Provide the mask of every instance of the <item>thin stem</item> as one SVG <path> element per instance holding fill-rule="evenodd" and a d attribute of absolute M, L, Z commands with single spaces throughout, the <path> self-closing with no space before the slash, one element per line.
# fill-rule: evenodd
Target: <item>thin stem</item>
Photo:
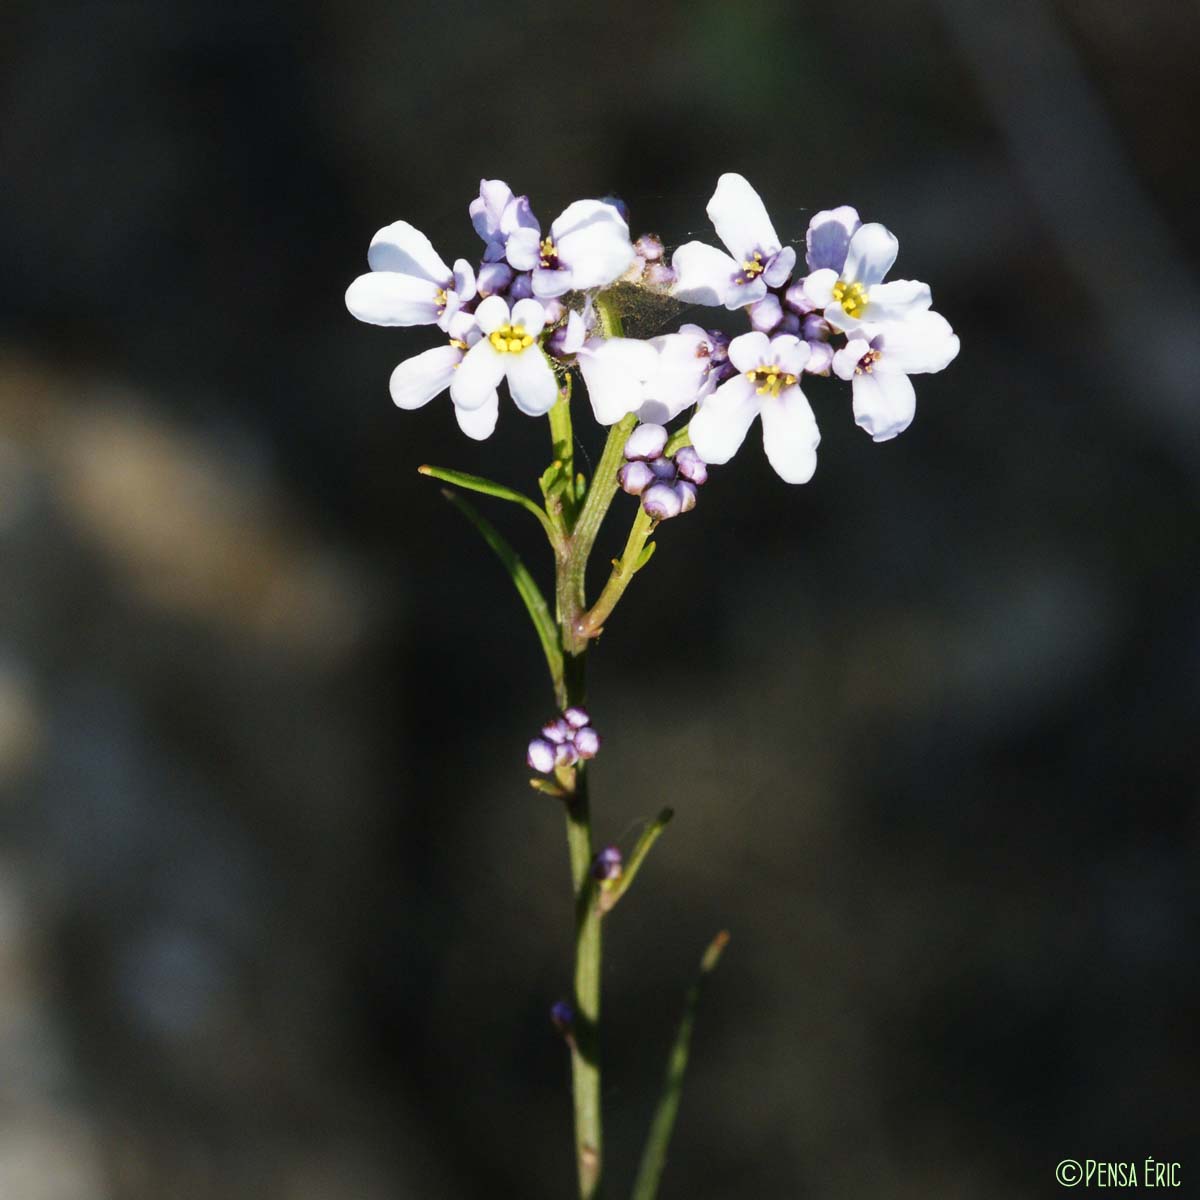
<path fill-rule="evenodd" d="M 637 422 L 635 414 L 630 414 L 611 427 L 605 446 L 571 537 L 567 559 L 559 578 L 558 600 L 564 652 L 569 655 L 577 655 L 583 652 L 588 638 L 579 627 L 585 604 L 585 580 L 586 566 L 604 518 L 618 488 L 617 473 L 623 461 L 623 447 Z"/>
<path fill-rule="evenodd" d="M 646 560 L 644 554 L 647 538 L 654 532 L 657 522 L 639 507 L 621 558 L 614 561 L 613 570 L 596 602 L 581 620 L 580 631 L 585 638 L 597 637 L 602 630 L 605 621 L 613 610 L 636 573 Z"/>

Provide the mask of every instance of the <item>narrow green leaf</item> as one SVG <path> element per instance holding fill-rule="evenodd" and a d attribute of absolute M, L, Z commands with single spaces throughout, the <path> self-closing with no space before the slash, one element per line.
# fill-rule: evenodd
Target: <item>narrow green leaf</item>
<path fill-rule="evenodd" d="M 644 546 L 637 559 L 632 570 L 635 574 L 643 568 L 649 561 L 653 555 L 657 546 L 656 542 L 651 541 Z"/>
<path fill-rule="evenodd" d="M 643 831 L 619 877 L 603 885 L 598 901 L 601 913 L 610 912 L 632 884 L 650 850 L 674 815 L 673 810 L 665 807 L 653 821 L 649 823 Z"/>
<path fill-rule="evenodd" d="M 668 457 L 673 455 L 680 449 L 691 444 L 689 428 L 686 424 L 671 434 L 663 453 Z"/>
<path fill-rule="evenodd" d="M 443 494 L 476 528 L 503 563 L 526 607 L 542 647 L 556 691 L 561 685 L 563 674 L 563 663 L 557 627 L 544 597 L 535 580 L 506 540 L 467 500 L 449 489 L 443 489 Z"/>
<path fill-rule="evenodd" d="M 669 1058 L 662 1091 L 652 1122 L 630 1200 L 656 1200 L 660 1180 L 666 1164 L 667 1153 L 681 1097 L 683 1081 L 687 1066 L 692 1031 L 702 985 L 715 968 L 731 936 L 723 930 L 710 943 L 701 961 L 700 974 L 688 993 L 683 1014 Z"/>
<path fill-rule="evenodd" d="M 517 504 L 536 517 L 545 530 L 552 543 L 556 543 L 557 535 L 545 511 L 529 497 L 507 486 L 485 478 L 450 469 L 427 465 L 423 465 L 417 469 L 420 474 L 476 492 Z"/>

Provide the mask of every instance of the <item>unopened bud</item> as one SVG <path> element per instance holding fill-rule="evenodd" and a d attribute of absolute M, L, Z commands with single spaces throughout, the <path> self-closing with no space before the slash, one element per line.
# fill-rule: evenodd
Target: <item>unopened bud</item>
<path fill-rule="evenodd" d="M 638 425 L 631 433 L 624 446 L 624 457 L 629 461 L 655 459 L 662 455 L 669 437 L 667 430 L 661 425 L 650 423 Z"/>
<path fill-rule="evenodd" d="M 686 480 L 678 480 L 674 486 L 674 490 L 680 502 L 680 512 L 685 513 L 694 508 L 697 500 L 697 489 L 694 484 Z"/>
<path fill-rule="evenodd" d="M 834 355 L 834 349 L 830 343 L 821 341 L 810 342 L 810 356 L 804 366 L 804 372 L 819 375 L 828 375 L 831 368 Z"/>
<path fill-rule="evenodd" d="M 642 494 L 642 506 L 646 513 L 656 520 L 668 520 L 680 514 L 682 502 L 671 484 L 661 481 L 653 484 Z"/>
<path fill-rule="evenodd" d="M 503 293 L 512 283 L 514 275 L 513 269 L 505 262 L 490 262 L 482 265 L 477 277 L 476 283 L 478 294 L 482 299 L 494 294 Z"/>
<path fill-rule="evenodd" d="M 662 457 L 657 457 L 648 465 L 656 478 L 663 481 L 673 481 L 677 473 L 674 462 L 670 458 Z"/>
<path fill-rule="evenodd" d="M 540 738 L 535 738 L 529 744 L 527 754 L 527 763 L 530 768 L 543 774 L 548 774 L 553 771 L 555 764 L 555 746 L 547 740 Z"/>
<path fill-rule="evenodd" d="M 533 294 L 531 272 L 523 272 L 515 275 L 509 287 L 509 295 L 512 300 L 531 298 Z"/>
<path fill-rule="evenodd" d="M 654 480 L 655 476 L 648 463 L 641 461 L 633 461 L 625 464 L 618 472 L 618 482 L 626 493 L 637 496 L 642 494 L 645 490 Z"/>
<path fill-rule="evenodd" d="M 593 758 L 598 752 L 600 745 L 600 738 L 596 730 L 588 726 L 577 729 L 574 740 L 574 744 L 580 758 L 585 760 Z"/>
<path fill-rule="evenodd" d="M 677 274 L 670 266 L 663 262 L 657 262 L 647 265 L 643 278 L 645 283 L 651 287 L 665 289 L 670 287 L 677 282 Z"/>
<path fill-rule="evenodd" d="M 606 881 L 619 878 L 623 868 L 623 858 L 619 848 L 614 845 L 609 845 L 596 855 L 592 865 L 592 873 L 594 878 L 601 881 Z"/>
<path fill-rule="evenodd" d="M 559 1000 L 551 1006 L 550 1015 L 551 1022 L 560 1033 L 566 1034 L 570 1033 L 574 1022 L 574 1011 L 571 1005 L 564 1000 Z"/>
<path fill-rule="evenodd" d="M 573 742 L 563 742 L 554 747 L 555 766 L 572 766 L 580 758 Z"/>
<path fill-rule="evenodd" d="M 577 706 L 573 706 L 566 709 L 563 714 L 563 718 L 570 727 L 577 730 L 587 726 L 590 722 L 590 718 L 588 714 L 582 707 Z"/>
<path fill-rule="evenodd" d="M 633 245 L 637 254 L 648 263 L 655 263 L 662 259 L 664 252 L 664 246 L 662 242 L 655 234 L 642 234 Z"/>
<path fill-rule="evenodd" d="M 680 477 L 698 486 L 702 486 L 707 481 L 708 475 L 707 466 L 693 447 L 685 446 L 676 453 L 675 460 L 676 469 Z"/>
<path fill-rule="evenodd" d="M 750 307 L 750 321 L 753 328 L 759 332 L 770 333 L 778 326 L 783 316 L 783 310 L 777 297 L 772 294 L 768 295 Z"/>

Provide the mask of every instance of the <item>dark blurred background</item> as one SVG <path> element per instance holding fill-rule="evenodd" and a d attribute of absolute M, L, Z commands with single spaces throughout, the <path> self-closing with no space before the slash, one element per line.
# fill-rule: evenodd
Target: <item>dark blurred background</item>
<path fill-rule="evenodd" d="M 900 235 L 899 274 L 927 280 L 964 344 L 951 370 L 920 380 L 913 429 L 882 447 L 854 428 L 844 386 L 809 387 L 824 436 L 816 479 L 801 489 L 780 483 L 752 437 L 687 519 L 672 524 L 593 655 L 591 708 L 607 742 L 594 771 L 600 837 L 630 847 L 641 821 L 669 802 L 678 816 L 606 936 L 609 1163 L 617 1195 L 630 1177 L 684 993 L 705 942 L 722 927 L 734 940 L 706 995 L 664 1197 L 1051 1197 L 1059 1159 L 1182 1159 L 1186 1189 L 1200 1178 L 1196 855 L 1200 657 L 1200 322 L 1195 215 L 1200 8 L 1188 0 L 965 0 L 564 5 L 246 0 L 35 4 L 17 0 L 0 41 L 0 891 L 0 1196 L 23 1200 L 343 1200 L 572 1194 L 566 1058 L 546 1011 L 570 987 L 568 883 L 560 813 L 527 789 L 522 747 L 552 707 L 535 640 L 499 566 L 415 466 L 433 460 L 531 488 L 548 455 L 546 431 L 505 404 L 498 434 L 482 447 L 459 436 L 446 400 L 403 414 L 388 401 L 387 373 L 429 335 L 357 325 L 341 300 L 377 227 L 404 216 L 450 257 L 480 253 L 465 210 L 481 176 L 506 178 L 547 222 L 572 198 L 615 192 L 630 202 L 633 230 L 712 240 L 703 207 L 721 170 L 741 170 L 760 187 L 784 239 L 801 239 L 812 210 L 850 202 Z M 488 511 L 547 578 L 534 523 L 500 505 Z M 682 315 L 649 311 L 636 332 L 665 333 Z M 620 496 L 613 548 L 633 504 Z"/>

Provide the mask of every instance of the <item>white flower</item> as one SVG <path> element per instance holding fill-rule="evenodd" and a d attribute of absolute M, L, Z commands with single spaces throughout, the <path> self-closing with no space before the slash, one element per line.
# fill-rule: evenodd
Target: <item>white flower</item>
<path fill-rule="evenodd" d="M 401 362 L 392 373 L 389 386 L 393 401 L 400 409 L 413 410 L 422 407 L 451 386 L 459 366 L 468 350 L 482 335 L 472 316 L 461 312 L 450 323 L 450 341 Z M 455 415 L 460 428 L 466 435 L 476 440 L 486 440 L 494 430 L 498 417 L 498 395 L 494 390 L 480 407 L 468 409 L 454 404 Z"/>
<path fill-rule="evenodd" d="M 501 380 L 507 378 L 511 395 L 518 408 L 527 415 L 541 416 L 552 408 L 558 397 L 558 386 L 552 369 L 538 341 L 545 323 L 545 312 L 540 302 L 528 298 L 517 301 L 510 310 L 508 300 L 492 295 L 480 303 L 474 316 L 482 335 L 468 350 L 455 373 L 451 388 L 451 397 L 457 409 L 475 410 L 486 406 L 492 399 Z"/>
<path fill-rule="evenodd" d="M 397 221 L 377 232 L 370 245 L 368 256 L 370 272 L 355 279 L 346 292 L 346 307 L 359 320 L 381 326 L 406 326 L 434 324 L 445 330 L 463 303 L 475 296 L 475 275 L 466 259 L 456 260 L 453 273 L 438 255 L 427 237 L 407 222 Z"/>
<path fill-rule="evenodd" d="M 845 245 L 844 261 L 837 265 L 825 265 L 813 271 L 804 281 L 804 292 L 833 328 L 843 332 L 851 332 L 867 324 L 879 325 L 904 320 L 931 307 L 931 294 L 927 284 L 911 280 L 881 281 L 897 258 L 898 240 L 882 224 L 874 223 L 859 226 L 854 209 L 842 208 L 830 213 L 819 213 L 812 224 L 821 219 L 823 243 L 827 237 L 825 261 L 839 257 L 832 247 Z M 814 257 L 812 235 L 815 229 L 810 225 L 810 262 Z M 845 240 L 836 234 L 852 232 Z"/>
<path fill-rule="evenodd" d="M 548 236 L 542 238 L 539 227 L 519 226 L 508 233 L 506 248 L 508 263 L 518 271 L 532 271 L 532 291 L 540 299 L 550 299 L 574 290 L 583 290 L 607 285 L 625 273 L 636 257 L 626 222 L 612 204 L 595 199 L 572 202 L 552 224 Z"/>
<path fill-rule="evenodd" d="M 833 358 L 833 370 L 840 378 L 852 381 L 853 409 L 856 423 L 870 434 L 875 442 L 890 440 L 909 427 L 915 412 L 915 393 L 909 375 L 936 372 L 945 368 L 959 352 L 959 340 L 944 317 L 933 311 L 917 313 L 907 321 L 859 330 Z"/>
<path fill-rule="evenodd" d="M 673 254 L 672 267 L 678 278 L 670 293 L 683 301 L 711 305 L 723 305 L 731 310 L 759 301 L 767 294 L 768 287 L 777 287 L 786 282 L 795 264 L 796 253 L 793 247 L 782 247 L 761 199 L 745 178 L 739 174 L 727 173 L 720 177 L 716 190 L 707 207 L 707 212 L 719 237 L 729 253 L 700 242 L 688 242 Z"/>
<path fill-rule="evenodd" d="M 804 483 L 811 479 L 816 467 L 816 451 L 820 438 L 815 418 L 798 382 L 810 352 L 808 344 L 793 335 L 781 335 L 770 340 L 761 332 L 749 332 L 731 341 L 728 356 L 741 374 L 728 380 L 704 400 L 688 426 L 692 444 L 704 463 L 719 465 L 729 461 L 741 445 L 756 416 L 761 416 L 765 453 L 778 474 L 788 483 Z"/>
<path fill-rule="evenodd" d="M 684 325 L 678 333 L 657 337 L 648 341 L 626 338 L 591 339 L 578 350 L 577 359 L 598 423 L 610 426 L 632 411 L 644 422 L 664 424 L 711 392 L 715 383 L 712 373 L 710 336 L 697 325 Z"/>

